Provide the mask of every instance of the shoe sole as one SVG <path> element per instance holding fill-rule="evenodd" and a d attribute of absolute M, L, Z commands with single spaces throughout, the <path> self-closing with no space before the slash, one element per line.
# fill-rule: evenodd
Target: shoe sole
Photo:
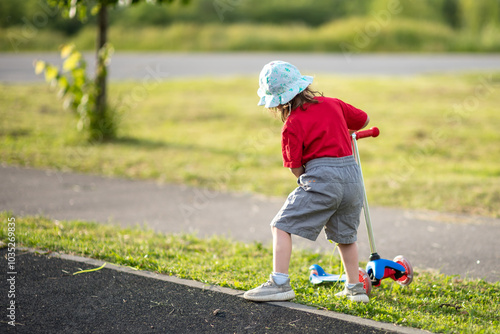
<path fill-rule="evenodd" d="M 367 303 L 369 302 L 369 298 L 368 296 L 364 294 L 359 294 L 361 295 L 348 296 L 347 298 L 352 301 L 355 302 L 360 302 Z"/>
<path fill-rule="evenodd" d="M 294 291 L 286 291 L 288 292 L 284 292 L 276 294 L 271 295 L 259 296 L 249 296 L 245 295 L 243 296 L 246 300 L 263 302 L 270 301 L 287 301 L 292 299 L 296 297 Z"/>

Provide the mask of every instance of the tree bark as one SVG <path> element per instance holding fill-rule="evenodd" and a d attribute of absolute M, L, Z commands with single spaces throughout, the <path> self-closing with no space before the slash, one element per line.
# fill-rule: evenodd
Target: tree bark
<path fill-rule="evenodd" d="M 102 48 L 107 42 L 107 34 L 108 22 L 107 5 L 104 3 L 102 3 L 99 11 L 98 18 L 98 31 L 97 35 L 96 56 L 96 79 L 95 77 L 97 91 L 96 94 L 96 113 L 97 118 L 105 117 L 104 116 L 106 106 L 107 80 L 107 72 L 106 65 L 103 58 L 99 55 Z"/>

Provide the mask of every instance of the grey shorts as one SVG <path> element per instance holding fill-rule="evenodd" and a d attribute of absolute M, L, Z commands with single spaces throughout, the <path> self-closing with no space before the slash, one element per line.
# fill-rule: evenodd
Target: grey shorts
<path fill-rule="evenodd" d="M 360 220 L 360 215 L 363 204 L 363 188 L 360 169 L 352 156 L 337 158 L 319 158 L 306 163 L 305 172 L 297 181 L 299 185 L 289 196 L 281 209 L 270 224 L 283 231 L 315 241 L 323 228 L 327 239 L 337 243 L 348 244 L 354 243 L 357 239 L 357 231 Z"/>

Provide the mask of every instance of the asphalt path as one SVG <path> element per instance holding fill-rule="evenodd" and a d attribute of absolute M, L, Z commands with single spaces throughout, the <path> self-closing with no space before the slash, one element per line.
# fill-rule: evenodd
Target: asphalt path
<path fill-rule="evenodd" d="M 480 71 L 500 71 L 500 54 L 354 54 L 332 53 L 250 53 L 246 52 L 230 53 L 144 53 L 118 52 L 113 55 L 109 70 L 110 80 L 140 80 L 146 82 L 152 82 L 183 77 L 215 77 L 239 75 L 248 75 L 257 76 L 264 64 L 272 60 L 284 60 L 295 64 L 304 74 L 313 75 L 328 74 L 351 75 L 415 75 L 427 73 Z M 62 61 L 57 53 L 0 53 L 0 82 L 22 83 L 27 82 L 43 82 L 43 76 L 34 74 L 33 61 L 38 59 L 61 65 Z M 84 53 L 91 73 L 95 65 L 93 53 Z"/>
<path fill-rule="evenodd" d="M 14 167 L 5 165 L 0 167 L 0 210 L 9 210 L 18 215 L 42 214 L 55 219 L 80 219 L 127 226 L 141 224 L 165 233 L 196 233 L 201 236 L 223 235 L 243 242 L 261 242 L 267 245 L 271 243 L 270 222 L 284 202 L 285 198 L 271 198 L 254 195 L 213 191 L 172 184 L 160 184 L 150 181 L 139 181 L 82 174 Z M 377 251 L 384 258 L 392 260 L 396 255 L 404 255 L 417 270 L 433 269 L 446 274 L 500 281 L 500 219 L 422 211 L 371 207 L 371 213 Z M 332 251 L 333 247 L 321 234 L 315 243 L 299 237 L 293 239 L 296 247 L 327 253 Z M 358 239 L 360 260 L 367 261 L 370 252 L 366 229 L 363 223 L 358 232 Z"/>
<path fill-rule="evenodd" d="M 47 256 L 19 250 L 16 257 L 17 274 L 9 276 L 11 287 L 6 286 L 7 281 L 3 279 L 0 299 L 2 307 L 0 333 L 69 333 L 218 333 L 338 333 L 383 334 L 396 333 L 417 334 L 426 332 L 317 309 L 288 302 L 270 303 L 253 303 L 241 298 L 242 292 L 144 271 L 135 271 L 127 267 L 108 264 L 101 270 L 73 275 L 77 271 L 101 267 L 103 262 L 64 255 Z M 0 249 L 0 267 L 7 268 L 6 249 Z M 15 292 L 15 297 L 8 297 L 7 289 Z"/>

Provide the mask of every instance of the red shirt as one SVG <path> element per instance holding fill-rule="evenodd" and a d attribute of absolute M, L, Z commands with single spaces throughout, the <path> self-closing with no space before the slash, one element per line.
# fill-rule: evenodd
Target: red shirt
<path fill-rule="evenodd" d="M 304 165 L 309 161 L 317 158 L 326 157 L 342 157 L 352 155 L 351 139 L 348 130 L 360 130 L 365 124 L 368 116 L 365 112 L 350 105 L 338 99 L 318 96 L 314 98 L 320 102 L 316 104 L 304 104 L 305 111 L 299 107 L 293 110 L 285 122 L 282 131 L 282 147 L 283 163 L 284 167 L 293 168 L 298 168 Z"/>

